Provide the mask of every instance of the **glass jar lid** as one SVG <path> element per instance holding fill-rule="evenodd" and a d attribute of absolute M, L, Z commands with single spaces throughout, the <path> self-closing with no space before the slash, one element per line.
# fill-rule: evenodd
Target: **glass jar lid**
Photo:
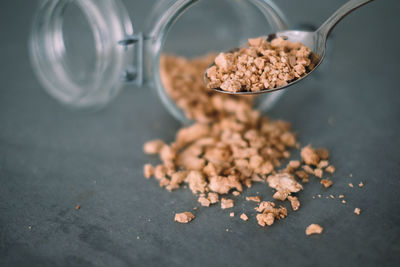
<path fill-rule="evenodd" d="M 122 85 L 123 75 L 130 75 L 125 72 L 134 59 L 133 50 L 129 47 L 121 45 L 118 42 L 133 34 L 132 24 L 125 8 L 120 0 L 42 0 L 33 22 L 29 47 L 31 59 L 34 69 L 41 83 L 48 92 L 62 103 L 74 107 L 98 107 L 104 105 L 117 94 Z"/>

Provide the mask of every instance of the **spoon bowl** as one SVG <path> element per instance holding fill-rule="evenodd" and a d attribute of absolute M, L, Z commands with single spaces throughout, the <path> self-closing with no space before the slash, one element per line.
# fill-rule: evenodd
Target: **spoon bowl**
<path fill-rule="evenodd" d="M 253 95 L 267 93 L 283 89 L 291 86 L 308 77 L 321 64 L 325 57 L 326 51 L 326 43 L 330 33 L 337 24 L 337 23 L 354 10 L 374 0 L 351 0 L 342 6 L 327 20 L 323 23 L 321 27 L 314 32 L 293 30 L 283 31 L 275 33 L 262 37 L 269 42 L 276 38 L 282 37 L 285 40 L 295 43 L 299 42 L 308 47 L 312 52 L 312 58 L 314 67 L 303 76 L 290 82 L 286 85 L 278 87 L 266 89 L 257 92 L 245 91 L 234 92 L 222 90 L 221 88 L 213 88 L 213 90 L 223 93 L 237 95 Z M 204 80 L 207 85 L 208 83 L 207 70 L 204 74 Z M 212 63 L 208 68 L 212 67 L 216 63 Z M 237 49 L 231 50 L 232 51 L 238 50 Z"/>

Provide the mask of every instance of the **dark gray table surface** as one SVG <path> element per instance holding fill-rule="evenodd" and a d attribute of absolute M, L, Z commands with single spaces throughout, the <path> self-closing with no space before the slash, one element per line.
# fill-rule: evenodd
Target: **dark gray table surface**
<path fill-rule="evenodd" d="M 93 113 L 71 111 L 60 105 L 42 90 L 32 71 L 27 52 L 27 42 L 31 19 L 38 1 L 16 1 L 0 2 L 0 266 L 124 266 L 139 265 L 162 266 L 363 266 L 400 266 L 400 209 L 398 192 L 400 188 L 400 90 L 399 21 L 400 5 L 398 0 L 376 1 L 352 14 L 336 27 L 331 44 L 331 55 L 326 67 L 309 80 L 287 91 L 276 107 L 267 114 L 273 118 L 281 118 L 291 122 L 302 144 L 311 143 L 329 148 L 337 171 L 332 177 L 336 184 L 326 191 L 315 181 L 310 183 L 300 195 L 302 207 L 286 219 L 267 228 L 258 227 L 253 212 L 248 223 L 228 216 L 229 212 L 218 207 L 201 208 L 195 212 L 196 218 L 191 224 L 181 225 L 173 222 L 174 212 L 187 210 L 198 205 L 189 190 L 178 190 L 172 193 L 160 189 L 155 180 L 145 180 L 141 171 L 144 163 L 157 161 L 142 154 L 142 144 L 153 137 L 171 141 L 180 125 L 168 113 L 150 90 L 128 88 L 103 110 Z M 294 24 L 303 21 L 318 24 L 345 1 L 285 1 L 277 1 Z M 125 1 L 140 28 L 154 1 Z M 259 183 L 236 200 L 235 212 L 250 211 L 253 205 L 242 200 L 245 195 L 259 192 L 266 199 L 271 199 L 271 190 Z M 318 223 L 324 226 L 324 233 L 319 236 L 306 237 L 304 230 L 309 223 Z M 313 201 L 312 196 L 321 192 L 325 195 L 344 193 L 348 204 L 324 198 Z M 361 180 L 366 184 L 362 189 L 348 187 L 349 181 L 358 184 Z M 352 214 L 355 207 L 363 209 L 360 217 Z M 79 212 L 74 209 L 77 204 L 81 205 Z"/>

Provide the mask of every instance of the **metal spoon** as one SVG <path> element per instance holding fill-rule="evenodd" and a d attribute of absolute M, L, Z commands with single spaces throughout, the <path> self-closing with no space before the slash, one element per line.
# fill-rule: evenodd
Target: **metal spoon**
<path fill-rule="evenodd" d="M 316 57 L 315 67 L 302 77 L 291 82 L 284 86 L 269 89 L 265 89 L 257 92 L 246 91 L 232 92 L 223 90 L 220 88 L 214 88 L 214 90 L 222 93 L 238 95 L 251 95 L 271 92 L 283 89 L 300 81 L 307 77 L 320 65 L 324 58 L 326 53 L 326 45 L 327 39 L 332 30 L 343 18 L 356 9 L 374 0 L 351 0 L 342 6 L 314 32 L 300 31 L 292 30 L 294 31 L 284 31 L 270 34 L 264 38 L 269 42 L 277 37 L 281 37 L 291 42 L 300 42 L 309 48 Z M 207 71 L 204 75 L 204 80 L 207 85 L 208 82 Z M 216 64 L 214 63 L 208 67 L 211 67 Z"/>

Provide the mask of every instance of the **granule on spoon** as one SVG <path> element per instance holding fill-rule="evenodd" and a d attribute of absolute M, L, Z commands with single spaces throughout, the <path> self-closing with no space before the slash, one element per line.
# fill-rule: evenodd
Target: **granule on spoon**
<path fill-rule="evenodd" d="M 300 43 L 294 43 L 283 39 L 282 37 L 276 38 L 269 42 L 261 37 L 248 40 L 248 46 L 228 53 L 219 53 L 213 62 L 216 64 L 207 69 L 206 74 L 208 87 L 212 89 L 219 88 L 222 90 L 232 92 L 259 92 L 265 89 L 271 89 L 283 86 L 304 76 L 314 68 L 316 60 L 314 55 L 309 48 Z"/>

